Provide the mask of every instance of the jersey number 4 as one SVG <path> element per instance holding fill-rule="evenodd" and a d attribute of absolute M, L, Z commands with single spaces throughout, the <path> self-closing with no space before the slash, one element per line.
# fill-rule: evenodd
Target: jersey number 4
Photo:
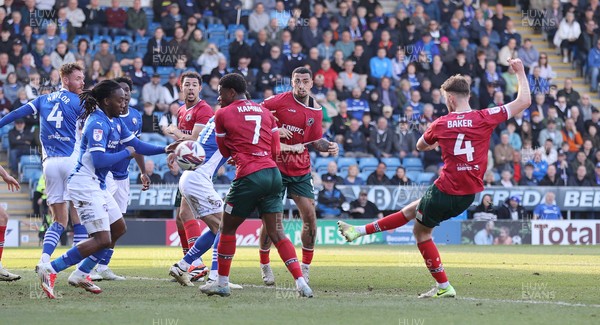
<path fill-rule="evenodd" d="M 62 123 L 63 119 L 64 119 L 62 115 L 62 111 L 58 110 L 59 108 L 59 103 L 56 103 L 53 107 L 48 117 L 47 116 L 47 121 L 51 122 L 55 122 L 55 127 L 60 130 Z"/>
<path fill-rule="evenodd" d="M 253 121 L 255 122 L 254 135 L 252 140 L 252 144 L 258 144 L 259 140 L 261 124 L 262 117 L 259 115 L 246 115 L 245 118 L 246 121 Z"/>
<path fill-rule="evenodd" d="M 462 134 L 458 134 L 457 139 L 455 143 L 454 150 L 454 154 L 455 156 L 462 155 L 466 155 L 467 157 L 467 161 L 470 162 L 474 160 L 473 156 L 474 150 L 471 141 L 464 141 L 465 134 L 460 133 Z M 464 146 L 463 148 L 463 144 L 464 142 Z"/>

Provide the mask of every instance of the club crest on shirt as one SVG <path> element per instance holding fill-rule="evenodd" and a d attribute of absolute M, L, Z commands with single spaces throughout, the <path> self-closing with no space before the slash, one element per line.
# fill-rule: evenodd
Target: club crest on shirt
<path fill-rule="evenodd" d="M 117 124 L 116 127 L 119 134 L 121 133 L 121 125 L 119 124 Z"/>
<path fill-rule="evenodd" d="M 103 134 L 103 130 L 99 129 L 94 129 L 93 132 L 93 139 L 96 141 L 100 141 L 102 138 Z"/>
<path fill-rule="evenodd" d="M 138 121 L 137 122 L 137 118 L 133 118 L 132 121 L 133 124 L 136 125 L 137 125 Z"/>
<path fill-rule="evenodd" d="M 185 118 L 186 121 L 190 121 L 192 116 L 190 115 L 192 114 L 187 114 Z"/>
<path fill-rule="evenodd" d="M 491 115 L 499 113 L 501 109 L 500 107 L 494 107 L 489 109 L 489 114 Z"/>
<path fill-rule="evenodd" d="M 314 118 L 309 118 L 307 122 L 308 127 L 309 126 L 312 126 L 314 123 Z"/>

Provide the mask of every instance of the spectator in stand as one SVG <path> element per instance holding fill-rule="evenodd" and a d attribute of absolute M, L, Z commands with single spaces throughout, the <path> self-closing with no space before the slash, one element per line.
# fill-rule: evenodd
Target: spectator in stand
<path fill-rule="evenodd" d="M 600 162 L 597 162 L 595 166 L 595 170 L 594 175 L 592 179 L 593 186 L 600 186 Z"/>
<path fill-rule="evenodd" d="M 213 184 L 222 184 L 227 185 L 231 183 L 231 181 L 225 172 L 225 166 L 221 166 L 218 170 L 216 175 L 217 176 L 213 177 Z"/>
<path fill-rule="evenodd" d="M 597 92 L 598 90 L 599 79 L 600 71 L 600 38 L 599 38 L 595 47 L 591 49 L 587 58 L 587 68 L 589 72 L 591 78 L 590 91 L 593 92 Z"/>
<path fill-rule="evenodd" d="M 501 135 L 500 140 L 502 141 L 497 145 L 495 146 L 494 150 L 495 164 L 495 168 L 499 171 L 506 169 L 510 169 L 510 164 L 513 160 L 513 156 L 514 148 L 510 145 L 509 141 L 509 137 L 506 133 Z"/>
<path fill-rule="evenodd" d="M 367 149 L 368 143 L 363 133 L 359 130 L 360 126 L 360 122 L 356 119 L 352 119 L 350 123 L 350 127 L 346 132 L 344 137 L 344 141 L 345 157 L 367 157 L 372 155 L 367 153 Z"/>
<path fill-rule="evenodd" d="M 573 12 L 567 12 L 564 19 L 560 23 L 557 31 L 553 38 L 553 42 L 556 47 L 560 47 L 563 57 L 563 63 L 567 63 L 570 62 L 570 55 L 572 55 L 576 52 L 577 46 L 577 41 L 581 33 L 581 29 L 579 23 L 575 20 L 575 16 Z"/>
<path fill-rule="evenodd" d="M 509 121 L 507 124 L 506 130 L 502 131 L 501 134 L 507 134 L 509 138 L 509 143 L 512 148 L 517 151 L 521 150 L 522 146 L 522 141 L 520 135 L 516 132 L 517 126 L 515 121 Z"/>
<path fill-rule="evenodd" d="M 41 93 L 40 94 L 41 79 L 39 74 L 38 73 L 34 73 L 29 76 L 30 83 L 25 86 L 26 93 L 29 100 L 32 100 L 38 97 Z"/>
<path fill-rule="evenodd" d="M 258 32 L 268 27 L 270 20 L 269 14 L 265 12 L 265 7 L 263 3 L 259 2 L 255 4 L 255 10 L 250 14 L 248 22 L 249 26 L 249 36 L 253 38 L 257 36 Z"/>
<path fill-rule="evenodd" d="M 120 0 L 111 0 L 111 7 L 106 9 L 105 15 L 106 13 L 107 25 L 112 36 L 123 35 L 128 35 L 133 37 L 134 33 L 126 29 L 126 25 L 128 18 L 127 13 L 124 9 L 120 7 Z"/>
<path fill-rule="evenodd" d="M 382 162 L 380 162 L 377 167 L 375 171 L 370 174 L 367 179 L 367 185 L 391 185 L 391 183 L 390 179 L 385 175 L 387 168 L 386 164 Z"/>
<path fill-rule="evenodd" d="M 70 52 L 65 42 L 60 42 L 57 46 L 56 50 L 52 52 L 50 56 L 53 68 L 59 70 L 61 66 L 68 63 L 72 63 L 76 62 L 74 54 Z"/>
<path fill-rule="evenodd" d="M 66 9 L 66 16 L 71 25 L 74 29 L 77 34 L 84 34 L 85 32 L 84 24 L 86 20 L 86 16 L 82 9 L 78 8 L 78 0 L 69 0 L 68 5 Z"/>
<path fill-rule="evenodd" d="M 519 48 L 518 52 L 518 56 L 522 61 L 528 74 L 531 70 L 531 69 L 539 60 L 540 55 L 536 48 L 532 44 L 532 40 L 528 38 L 524 40 L 523 46 Z"/>
<path fill-rule="evenodd" d="M 582 147 L 583 141 L 581 134 L 577 130 L 573 118 L 567 118 L 565 125 L 565 129 L 562 131 L 563 141 L 564 142 L 569 144 L 569 152 L 576 153 Z"/>
<path fill-rule="evenodd" d="M 178 3 L 171 3 L 168 8 L 168 14 L 162 17 L 161 27 L 164 29 L 164 33 L 169 37 L 173 36 L 175 28 L 183 25 L 184 21 L 184 17 L 180 13 L 180 9 Z M 108 11 L 107 14 L 108 16 Z"/>
<path fill-rule="evenodd" d="M 410 126 L 406 117 L 401 117 L 399 123 L 399 129 L 397 135 L 396 133 L 397 139 L 396 138 L 397 151 L 400 158 L 403 159 L 406 157 L 419 157 L 419 153 L 416 149 L 416 144 L 419 136 L 414 131 Z"/>
<path fill-rule="evenodd" d="M 390 181 L 391 185 L 405 186 L 412 185 L 413 181 L 407 176 L 405 167 L 399 166 L 397 169 L 395 174 Z"/>
<path fill-rule="evenodd" d="M 490 186 L 494 186 L 496 185 L 494 172 L 491 170 L 489 170 L 485 172 L 483 180 L 484 184 L 485 187 Z M 491 157 L 491 154 L 488 156 Z M 490 152 L 489 150 L 488 152 Z"/>
<path fill-rule="evenodd" d="M 322 181 L 325 181 L 325 178 L 329 177 L 333 178 L 336 184 L 343 184 L 344 181 L 343 178 L 338 175 L 338 166 L 336 162 L 332 161 L 328 163 L 327 168 L 327 173 L 326 173 L 322 175 L 321 176 Z"/>
<path fill-rule="evenodd" d="M 3 117 L 11 111 L 12 107 L 12 103 L 5 97 L 3 88 L 0 87 L 0 118 Z"/>
<path fill-rule="evenodd" d="M 584 137 L 584 144 L 585 146 L 585 141 L 590 141 L 592 145 L 590 146 L 593 148 L 600 148 L 600 136 L 598 133 L 598 129 L 596 125 L 590 124 L 588 128 L 587 127 L 587 132 L 585 136 Z"/>
<path fill-rule="evenodd" d="M 555 165 L 549 165 L 547 168 L 546 175 L 540 180 L 539 185 L 542 186 L 566 186 L 568 181 L 562 178 L 557 175 L 557 169 Z"/>
<path fill-rule="evenodd" d="M 491 195 L 487 194 L 483 195 L 481 203 L 475 209 L 473 215 L 473 219 L 477 221 L 494 221 L 497 220 L 497 215 L 495 209 L 494 209 Z M 492 223 L 492 230 L 493 228 L 493 222 Z M 486 229 L 488 228 L 486 225 Z"/>
<path fill-rule="evenodd" d="M 128 73 L 128 75 L 131 79 L 133 83 L 134 87 L 131 92 L 136 91 L 139 93 L 144 85 L 150 81 L 150 77 L 147 72 L 143 70 L 143 62 L 141 58 L 135 58 L 133 61 L 133 66 Z"/>
<path fill-rule="evenodd" d="M 564 84 L 564 88 L 559 91 L 558 90 L 557 96 L 560 97 L 564 96 L 567 102 L 566 101 L 567 106 L 567 109 L 573 106 L 577 106 L 579 103 L 580 98 L 580 94 L 575 90 L 573 88 L 573 80 L 570 78 L 565 78 Z"/>
<path fill-rule="evenodd" d="M 364 185 L 367 183 L 359 176 L 359 172 L 358 165 L 352 165 L 348 167 L 348 174 L 346 178 L 344 180 L 343 185 Z"/>
<path fill-rule="evenodd" d="M 240 0 L 223 0 L 219 2 L 219 11 L 220 17 L 223 22 L 225 26 L 236 23 L 236 18 L 238 10 L 242 9 L 242 4 Z"/>
<path fill-rule="evenodd" d="M 110 70 L 112 63 L 116 61 L 116 57 L 115 56 L 111 51 L 109 42 L 106 40 L 102 40 L 100 44 L 100 49 L 94 56 L 94 60 L 96 60 L 100 61 L 103 70 L 106 71 Z"/>
<path fill-rule="evenodd" d="M 149 159 L 148 158 L 145 162 L 145 168 L 146 174 L 150 180 L 151 184 L 164 184 L 160 175 L 155 173 L 155 165 L 153 160 Z M 137 184 L 142 184 L 141 175 L 141 173 L 137 180 Z"/>
<path fill-rule="evenodd" d="M 496 185 L 504 187 L 514 187 L 516 184 L 513 179 L 513 173 L 509 170 L 503 170 L 501 173 L 501 177 L 499 181 L 498 181 Z"/>
<path fill-rule="evenodd" d="M 387 56 L 387 51 L 384 49 L 377 49 L 377 56 L 370 59 L 370 75 L 374 83 L 378 83 L 381 78 L 385 77 L 392 78 L 392 64 L 391 60 Z"/>
<path fill-rule="evenodd" d="M 235 73 L 242 75 L 246 81 L 247 85 L 247 90 L 250 94 L 252 98 L 256 98 L 255 88 L 256 82 L 256 76 L 254 72 L 249 68 L 250 58 L 248 57 L 240 57 L 237 65 L 235 66 L 238 67 L 232 71 Z"/>
<path fill-rule="evenodd" d="M 300 43 L 296 42 L 292 42 L 291 51 L 288 55 L 284 56 L 284 75 L 291 75 L 294 69 L 298 67 L 306 65 L 306 60 L 305 56 L 302 52 L 302 47 Z"/>
<path fill-rule="evenodd" d="M 497 214 L 498 220 L 525 220 L 526 214 L 527 216 L 525 209 L 520 205 L 521 201 L 519 197 L 515 196 L 510 196 L 497 210 Z"/>
<path fill-rule="evenodd" d="M 533 165 L 534 169 L 533 173 L 533 177 L 539 181 L 543 179 L 547 172 L 549 165 L 546 161 L 542 160 L 542 155 L 540 150 L 535 150 L 533 158 L 529 163 Z"/>
<path fill-rule="evenodd" d="M 557 160 L 558 156 L 558 152 L 554 147 L 552 139 L 549 138 L 545 141 L 543 149 L 541 149 L 541 154 L 542 154 L 541 158 L 549 164 L 554 164 Z"/>
<path fill-rule="evenodd" d="M 594 166 L 592 162 L 588 160 L 586 154 L 582 151 L 578 151 L 576 154 L 576 158 L 575 160 L 571 162 L 570 167 L 571 171 L 577 171 L 577 170 L 580 166 L 584 166 L 587 172 L 588 177 L 593 177 L 594 170 Z"/>
<path fill-rule="evenodd" d="M 368 196 L 366 190 L 361 190 L 358 198 L 350 203 L 350 208 L 349 212 L 351 218 L 356 219 L 379 219 L 383 218 L 383 214 L 373 202 L 368 201 Z"/>
<path fill-rule="evenodd" d="M 360 77 L 358 73 L 354 72 L 355 63 L 351 59 L 347 59 L 344 63 L 344 71 L 339 73 L 338 77 L 342 80 L 343 86 L 347 89 L 352 89 L 357 88 L 359 83 Z"/>
<path fill-rule="evenodd" d="M 29 129 L 25 129 L 25 121 L 22 119 L 17 119 L 14 124 L 14 128 L 10 130 L 8 136 L 10 148 L 9 161 L 9 167 L 14 175 L 18 175 L 18 166 L 21 156 L 25 155 L 29 155 L 38 151 L 32 149 L 32 145 L 34 141 L 34 136 L 33 132 Z"/>
<path fill-rule="evenodd" d="M 163 87 L 160 83 L 160 74 L 153 74 L 150 82 L 144 85 L 141 97 L 142 101 L 151 103 L 156 106 L 157 109 L 163 112 L 167 110 L 169 103 L 166 102 L 164 85 Z"/>
<path fill-rule="evenodd" d="M 99 4 L 99 0 L 90 0 L 90 4 L 84 9 L 85 17 L 86 17 L 85 22 L 86 29 L 88 30 L 90 36 L 92 37 L 96 35 L 108 35 L 107 18 L 105 10 L 101 8 Z"/>
<path fill-rule="evenodd" d="M 519 180 L 519 185 L 524 186 L 537 186 L 539 182 L 533 175 L 534 170 L 534 166 L 531 162 L 527 162 L 525 165 L 524 169 L 524 173 L 521 177 L 520 182 Z"/>
<path fill-rule="evenodd" d="M 331 67 L 331 62 L 327 59 L 325 59 L 321 61 L 321 66 L 320 64 L 321 69 L 317 71 L 316 75 L 323 75 L 324 79 L 324 87 L 328 89 L 333 89 L 334 87 L 335 80 L 338 78 L 338 74 Z"/>
<path fill-rule="evenodd" d="M 144 37 L 148 29 L 148 19 L 146 13 L 141 6 L 141 0 L 133 0 L 133 7 L 127 9 L 126 15 L 127 21 L 126 28 L 130 31 L 130 35 L 136 37 Z M 189 1 L 185 4 L 194 4 L 194 2 Z"/>
<path fill-rule="evenodd" d="M 169 143 L 178 139 L 172 134 L 167 133 L 166 130 L 171 124 L 177 127 L 177 119 L 178 113 L 180 106 L 177 102 L 172 102 L 169 106 L 169 110 L 164 114 L 163 114 L 158 123 L 158 125 L 161 131 L 169 141 Z"/>
<path fill-rule="evenodd" d="M 211 60 L 218 59 L 214 63 L 216 66 L 210 71 L 208 75 L 203 75 L 203 82 L 206 82 L 212 78 L 216 77 L 220 79 L 230 71 L 227 67 L 227 60 L 222 53 L 218 53 L 218 55 L 211 57 L 207 56 L 207 59 Z M 203 54 L 202 56 L 209 54 L 214 50 L 211 47 L 212 43 Z M 213 67 L 213 63 L 211 62 L 209 67 Z M 204 72 L 204 65 L 202 70 Z"/>
<path fill-rule="evenodd" d="M 152 102 L 145 102 L 143 107 L 142 122 L 142 128 L 140 137 L 140 141 L 149 142 L 166 143 L 166 138 L 159 133 L 161 129 L 158 124 L 158 120 L 154 114 L 155 106 Z"/>
<path fill-rule="evenodd" d="M 576 170 L 576 174 L 570 177 L 567 184 L 568 186 L 579 187 L 589 187 L 593 186 L 593 184 L 590 178 L 588 178 L 588 173 L 585 166 L 583 165 L 579 165 Z"/>
<path fill-rule="evenodd" d="M 367 101 L 362 98 L 362 91 L 359 87 L 352 89 L 352 98 L 346 99 L 347 109 L 349 113 L 350 113 L 352 117 L 360 120 L 364 114 L 368 114 L 370 109 Z"/>
<path fill-rule="evenodd" d="M 335 177 L 328 175 L 323 179 L 323 189 L 319 192 L 318 196 L 316 209 L 320 218 L 329 219 L 335 218 L 339 218 L 342 212 L 342 205 L 345 201 L 345 198 L 341 191 L 335 187 L 336 181 Z"/>
<path fill-rule="evenodd" d="M 173 164 L 168 164 L 169 171 L 163 175 L 163 183 L 166 184 L 178 184 L 181 177 L 182 173 L 177 163 Z"/>
<path fill-rule="evenodd" d="M 550 119 L 547 121 L 547 125 L 546 129 L 541 130 L 540 135 L 539 133 L 538 143 L 545 143 L 546 139 L 551 139 L 553 142 L 554 148 L 557 149 L 561 147 L 563 140 L 562 133 L 557 129 L 556 124 L 556 119 Z"/>
<path fill-rule="evenodd" d="M 555 192 L 548 191 L 545 196 L 544 203 L 540 203 L 540 204 L 536 206 L 533 212 L 533 219 L 536 220 L 540 219 L 541 220 L 563 220 L 560 209 L 555 203 Z"/>
<path fill-rule="evenodd" d="M 378 158 L 389 158 L 393 156 L 393 152 L 395 145 L 394 133 L 388 126 L 388 120 L 384 117 L 380 117 L 377 122 L 377 128 L 371 131 L 369 138 L 369 152 L 374 155 Z"/>

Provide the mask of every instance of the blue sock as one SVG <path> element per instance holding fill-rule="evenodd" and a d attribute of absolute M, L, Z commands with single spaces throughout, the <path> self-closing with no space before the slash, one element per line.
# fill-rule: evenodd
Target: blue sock
<path fill-rule="evenodd" d="M 51 257 L 56 247 L 65 228 L 58 222 L 53 222 L 47 230 L 44 237 L 42 254 L 46 254 Z"/>
<path fill-rule="evenodd" d="M 77 248 L 78 247 L 72 247 L 63 255 L 51 262 L 52 267 L 57 273 L 68 268 L 69 267 L 78 263 L 83 260 L 83 258 Z"/>
<path fill-rule="evenodd" d="M 100 260 L 98 264 L 100 265 L 107 266 L 110 262 L 111 259 L 114 252 L 114 249 L 110 248 L 112 249 L 108 249 L 105 256 Z"/>
<path fill-rule="evenodd" d="M 74 224 L 73 227 L 74 234 L 73 239 L 73 246 L 77 245 L 79 242 L 88 238 L 88 234 L 86 228 L 81 224 Z"/>
<path fill-rule="evenodd" d="M 79 265 L 78 270 L 84 273 L 89 274 L 94 267 L 106 256 L 109 249 L 103 249 L 89 256 Z"/>
<path fill-rule="evenodd" d="M 220 233 L 217 233 L 217 234 L 214 241 L 213 246 L 212 258 L 211 271 L 217 271 L 218 269 L 218 255 L 217 250 L 220 238 Z"/>
<path fill-rule="evenodd" d="M 194 245 L 183 258 L 185 261 L 191 265 L 193 261 L 202 256 L 212 245 L 216 236 L 212 231 L 208 231 L 200 236 L 196 241 Z"/>

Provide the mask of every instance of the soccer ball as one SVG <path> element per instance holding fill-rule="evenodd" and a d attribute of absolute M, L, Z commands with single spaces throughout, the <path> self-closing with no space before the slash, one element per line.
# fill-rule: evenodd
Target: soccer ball
<path fill-rule="evenodd" d="M 203 164 L 205 160 L 205 152 L 203 148 L 200 143 L 194 141 L 186 140 L 181 143 L 177 146 L 175 150 L 176 160 L 178 164 L 182 170 L 193 170 Z"/>

